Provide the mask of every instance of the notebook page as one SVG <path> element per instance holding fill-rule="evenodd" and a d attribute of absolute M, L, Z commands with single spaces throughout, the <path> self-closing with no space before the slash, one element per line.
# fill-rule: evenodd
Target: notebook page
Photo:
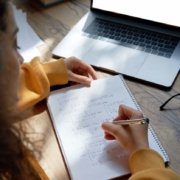
<path fill-rule="evenodd" d="M 127 152 L 120 148 L 116 141 L 106 141 L 103 136 L 103 131 L 101 127 L 102 122 L 107 121 L 112 121 L 117 115 L 119 104 L 125 104 L 134 108 L 138 109 L 127 88 L 122 80 L 119 76 L 115 76 L 109 78 L 93 81 L 91 87 L 82 87 L 64 92 L 58 91 L 50 95 L 48 99 L 48 105 L 55 129 L 69 170 L 69 172 L 73 180 L 101 180 L 108 179 L 128 174 L 129 172 L 127 159 L 128 155 Z M 156 143 L 153 139 L 150 143 Z"/>
<path fill-rule="evenodd" d="M 148 135 L 149 145 L 151 148 L 152 149 L 153 149 L 159 153 L 163 158 L 166 166 L 169 165 L 170 160 L 168 155 L 165 150 L 158 138 L 155 132 L 151 126 L 150 124 L 149 126 Z M 154 142 L 155 140 L 156 142 L 156 143 Z"/>

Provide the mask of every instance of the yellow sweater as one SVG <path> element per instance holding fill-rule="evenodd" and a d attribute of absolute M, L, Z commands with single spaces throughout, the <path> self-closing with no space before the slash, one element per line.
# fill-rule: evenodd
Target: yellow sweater
<path fill-rule="evenodd" d="M 65 84 L 68 82 L 67 72 L 65 64 L 63 59 L 55 60 L 53 60 L 47 63 L 41 63 L 39 59 L 40 58 L 35 58 L 29 63 L 25 63 L 21 65 L 20 76 L 20 85 L 19 96 L 20 100 L 19 100 L 18 104 L 20 111 L 22 111 L 34 105 L 38 102 L 42 100 L 47 97 L 50 91 L 50 87 L 54 85 L 58 85 Z"/>
<path fill-rule="evenodd" d="M 164 162 L 162 158 L 156 151 L 149 149 L 143 149 L 135 152 L 130 156 L 129 160 L 129 164 L 132 175 L 129 179 L 130 180 L 180 180 L 180 176 L 173 171 L 169 168 L 165 168 L 165 166 Z"/>
<path fill-rule="evenodd" d="M 20 109 L 22 111 L 34 105 L 38 102 L 42 100 L 47 97 L 50 91 L 50 86 L 64 84 L 68 82 L 67 72 L 65 64 L 63 59 L 57 60 L 52 61 L 44 64 L 39 61 L 39 58 L 35 58 L 29 63 L 25 63 L 21 65 L 20 80 L 20 93 L 19 95 L 20 99 L 18 104 Z M 176 173 L 169 169 L 165 168 L 163 160 L 159 154 L 152 150 L 148 149 L 143 149 L 133 153 L 129 159 L 129 164 L 132 175 L 129 180 L 142 180 L 146 179 L 155 180 L 179 180 L 180 178 Z"/>

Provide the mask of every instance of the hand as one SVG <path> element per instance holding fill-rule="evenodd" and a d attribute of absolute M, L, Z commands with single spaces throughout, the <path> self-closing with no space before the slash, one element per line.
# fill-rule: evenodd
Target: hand
<path fill-rule="evenodd" d="M 65 62 L 67 69 L 68 73 L 68 77 L 69 81 L 71 81 L 75 82 L 89 86 L 90 86 L 92 80 L 93 80 L 97 79 L 97 75 L 96 72 L 90 65 L 83 62 L 75 57 L 71 57 L 66 59 L 65 58 Z"/>
<path fill-rule="evenodd" d="M 105 139 L 109 140 L 113 140 L 116 139 L 123 148 L 127 149 L 130 153 L 130 154 L 139 149 L 146 148 L 148 148 L 149 147 L 148 142 L 148 133 L 147 135 L 148 128 L 148 124 L 128 125 L 125 126 L 113 124 L 113 123 L 108 122 L 102 124 L 102 127 L 105 132 Z M 119 120 L 124 120 L 142 118 L 143 116 L 141 112 L 124 105 L 121 105 L 119 108 L 118 116 L 114 119 L 114 121 Z"/>

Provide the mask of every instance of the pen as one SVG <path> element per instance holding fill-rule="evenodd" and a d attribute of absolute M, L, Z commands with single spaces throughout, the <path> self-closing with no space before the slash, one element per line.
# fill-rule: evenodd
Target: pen
<path fill-rule="evenodd" d="M 140 124 L 148 124 L 149 123 L 149 119 L 147 118 L 140 118 L 138 119 L 123 120 L 119 120 L 111 122 L 114 124 L 121 125 L 125 125 Z"/>

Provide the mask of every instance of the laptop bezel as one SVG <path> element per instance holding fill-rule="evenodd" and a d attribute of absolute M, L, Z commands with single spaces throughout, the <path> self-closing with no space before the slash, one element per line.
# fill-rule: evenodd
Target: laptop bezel
<path fill-rule="evenodd" d="M 91 0 L 90 5 L 90 11 L 95 13 L 99 13 L 116 18 L 118 18 L 128 21 L 129 23 L 133 22 L 133 23 L 135 22 L 140 25 L 143 25 L 155 27 L 160 30 L 162 29 L 163 30 L 168 30 L 165 33 L 176 36 L 176 37 L 180 37 L 180 27 L 174 26 L 167 24 L 165 24 L 149 20 L 139 18 L 126 15 L 112 12 L 98 9 L 97 8 L 93 8 L 93 0 Z"/>

